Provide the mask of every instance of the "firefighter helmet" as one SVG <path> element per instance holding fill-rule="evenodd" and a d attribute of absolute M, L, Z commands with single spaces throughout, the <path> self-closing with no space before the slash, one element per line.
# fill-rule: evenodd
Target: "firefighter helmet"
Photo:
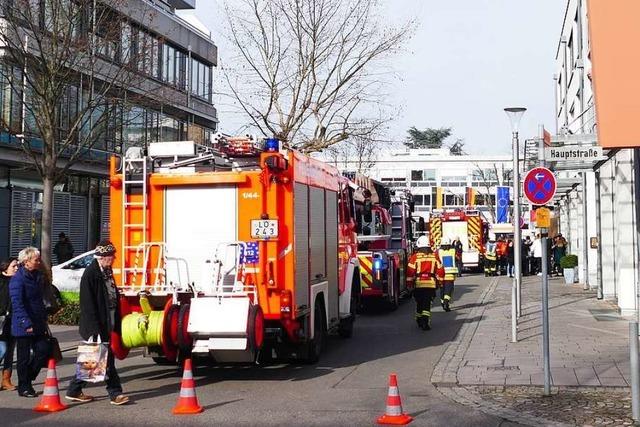
<path fill-rule="evenodd" d="M 426 248 L 430 247 L 430 245 L 429 238 L 426 236 L 421 236 L 417 239 L 416 246 L 419 248 Z"/>

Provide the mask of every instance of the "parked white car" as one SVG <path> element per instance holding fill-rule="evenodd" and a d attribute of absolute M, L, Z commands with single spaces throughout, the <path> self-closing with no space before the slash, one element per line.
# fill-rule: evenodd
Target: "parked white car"
<path fill-rule="evenodd" d="M 81 278 L 86 267 L 88 267 L 94 258 L 94 250 L 91 250 L 75 257 L 65 262 L 52 267 L 52 284 L 57 287 L 60 291 L 68 291 L 79 292 Z"/>

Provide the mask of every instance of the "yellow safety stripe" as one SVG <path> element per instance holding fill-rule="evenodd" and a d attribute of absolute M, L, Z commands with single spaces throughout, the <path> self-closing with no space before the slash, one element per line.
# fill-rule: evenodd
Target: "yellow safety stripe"
<path fill-rule="evenodd" d="M 442 236 L 442 222 L 441 218 L 430 218 L 430 230 L 431 246 L 439 246 L 441 242 Z"/>
<path fill-rule="evenodd" d="M 481 250 L 481 244 L 480 240 L 481 232 L 481 221 L 480 217 L 470 217 L 467 219 L 468 229 L 468 236 L 469 246 L 479 251 Z"/>

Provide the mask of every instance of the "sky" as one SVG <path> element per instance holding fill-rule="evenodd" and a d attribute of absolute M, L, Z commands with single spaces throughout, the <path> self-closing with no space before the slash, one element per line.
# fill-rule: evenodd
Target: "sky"
<path fill-rule="evenodd" d="M 466 151 L 472 154 L 505 154 L 511 151 L 511 128 L 503 108 L 510 106 L 521 106 L 527 108 L 520 127 L 521 138 L 535 137 L 539 123 L 555 132 L 553 75 L 556 71 L 555 57 L 566 5 L 563 0 L 380 0 L 383 15 L 391 22 L 403 22 L 410 18 L 417 18 L 417 29 L 405 48 L 389 62 L 393 71 L 389 102 L 400 114 L 389 126 L 387 138 L 396 141 L 404 141 L 408 127 L 426 128 L 453 127 L 453 138 L 464 138 Z M 223 0 L 198 0 L 193 14 L 209 28 L 218 47 L 221 62 L 232 55 L 224 33 Z M 244 123 L 244 119 L 231 112 L 222 99 L 214 99 L 219 112 L 220 130 L 232 134 Z M 231 6 L 235 0 L 227 0 Z"/>

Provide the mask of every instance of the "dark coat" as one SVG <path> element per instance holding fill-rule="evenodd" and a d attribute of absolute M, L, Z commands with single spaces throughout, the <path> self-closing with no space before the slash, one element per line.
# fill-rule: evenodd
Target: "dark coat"
<path fill-rule="evenodd" d="M 0 316 L 4 315 L 9 312 L 9 317 L 5 320 L 5 324 L 4 328 L 0 332 L 0 340 L 5 340 L 6 336 L 11 333 L 11 314 L 10 316 L 11 308 L 11 304 L 9 288 L 10 277 L 4 275 L 0 273 Z"/>
<path fill-rule="evenodd" d="M 44 277 L 41 271 L 37 270 L 33 271 L 29 271 L 22 265 L 11 279 L 9 287 L 10 291 L 12 310 L 12 324 L 11 331 L 13 336 L 18 337 L 44 335 L 47 330 L 47 314 L 43 300 L 43 293 Z M 32 332 L 25 331 L 30 327 L 34 328 Z"/>
<path fill-rule="evenodd" d="M 59 264 L 68 261 L 73 257 L 74 249 L 71 243 L 67 237 L 65 240 L 57 242 L 54 247 L 53 251 L 57 258 Z"/>
<path fill-rule="evenodd" d="M 110 340 L 110 332 L 113 330 L 120 332 L 120 307 L 119 294 L 116 287 L 117 300 L 116 315 L 116 325 L 111 325 L 108 303 L 108 293 L 105 283 L 105 279 L 97 260 L 93 260 L 91 264 L 86 268 L 81 279 L 80 286 L 80 310 L 79 333 L 84 340 L 88 340 L 91 336 L 95 337 L 100 333 L 101 340 L 105 342 Z"/>

